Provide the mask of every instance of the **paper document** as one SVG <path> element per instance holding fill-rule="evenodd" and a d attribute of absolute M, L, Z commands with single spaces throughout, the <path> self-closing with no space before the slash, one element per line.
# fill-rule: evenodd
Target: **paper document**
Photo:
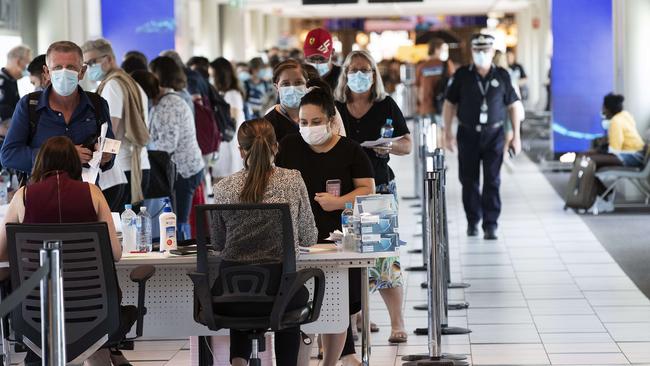
<path fill-rule="evenodd" d="M 362 143 L 361 144 L 362 147 L 366 147 L 368 148 L 375 147 L 388 144 L 399 140 L 404 136 L 398 136 L 400 137 L 388 138 L 380 138 L 376 140 L 372 141 L 366 141 Z"/>
<path fill-rule="evenodd" d="M 103 123 L 101 127 L 100 134 L 98 140 L 99 148 L 93 152 L 93 158 L 88 162 L 89 168 L 82 168 L 82 180 L 89 183 L 93 184 L 97 181 L 97 177 L 99 173 L 100 169 L 100 165 L 102 156 L 102 151 L 104 151 L 104 146 L 106 138 L 106 134 L 108 129 L 108 123 Z"/>
<path fill-rule="evenodd" d="M 105 153 L 113 154 L 117 154 L 119 151 L 121 145 L 121 141 L 108 138 L 104 138 L 104 146 L 102 150 Z"/>
<path fill-rule="evenodd" d="M 317 253 L 322 252 L 337 251 L 337 248 L 335 244 L 316 244 L 316 245 L 309 247 L 300 247 L 300 253 Z"/>

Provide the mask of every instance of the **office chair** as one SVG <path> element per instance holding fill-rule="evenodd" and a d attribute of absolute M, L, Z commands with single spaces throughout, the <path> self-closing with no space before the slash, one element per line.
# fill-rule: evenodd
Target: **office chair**
<path fill-rule="evenodd" d="M 16 289 L 40 267 L 40 257 L 39 253 L 44 241 L 60 240 L 62 244 L 61 252 L 64 293 L 66 347 L 67 364 L 80 365 L 95 352 L 101 348 L 113 348 L 132 349 L 133 339 L 142 336 L 144 316 L 147 310 L 144 305 L 146 281 L 154 275 L 155 267 L 147 265 L 139 266 L 130 273 L 130 279 L 138 284 L 138 305 L 120 306 L 121 294 L 117 281 L 107 224 L 102 223 L 64 224 L 6 224 L 12 288 Z M 12 328 L 16 332 L 17 338 L 35 353 L 41 356 L 40 291 L 36 288 L 12 313 Z M 127 340 L 126 335 L 137 322 L 135 338 Z"/>
<path fill-rule="evenodd" d="M 247 333 L 253 345 L 249 365 L 260 365 L 258 352 L 264 350 L 264 334 L 268 331 L 275 331 L 298 326 L 316 321 L 320 313 L 325 287 L 325 279 L 323 271 L 319 269 L 304 269 L 296 272 L 296 256 L 290 212 L 288 204 L 235 204 L 233 205 L 202 205 L 196 207 L 197 231 L 197 271 L 189 274 L 194 284 L 195 298 L 195 320 L 214 331 L 224 328 L 237 330 Z M 211 236 L 222 235 L 228 239 L 228 232 L 208 234 L 214 226 L 215 221 L 229 218 L 235 222 L 246 220 L 263 229 L 258 235 L 247 233 L 251 240 L 258 242 L 260 247 L 264 247 L 264 243 L 274 239 L 282 241 L 282 259 L 281 270 L 277 274 L 267 265 L 229 263 L 228 268 L 220 268 L 218 277 L 212 281 L 209 274 L 207 248 Z M 221 313 L 218 308 L 226 304 L 250 304 L 271 305 L 271 312 L 266 316 L 234 316 Z M 312 300 L 297 308 L 287 309 L 290 302 L 296 293 L 312 278 L 314 286 Z M 213 294 L 212 283 L 221 284 L 221 294 Z M 265 232 L 265 228 L 270 228 L 269 232 Z"/>

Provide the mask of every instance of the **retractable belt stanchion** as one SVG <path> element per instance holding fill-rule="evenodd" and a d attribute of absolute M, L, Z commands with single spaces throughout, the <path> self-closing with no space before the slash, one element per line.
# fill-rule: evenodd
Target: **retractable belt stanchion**
<path fill-rule="evenodd" d="M 442 333 L 441 315 L 440 311 L 445 289 L 444 282 L 442 252 L 442 205 L 441 194 L 443 169 L 436 169 L 434 156 L 430 156 L 425 166 L 431 166 L 425 177 L 425 191 L 424 204 L 426 227 L 424 244 L 427 248 L 428 257 L 427 264 L 427 277 L 428 281 L 427 292 L 428 320 L 428 355 L 413 355 L 405 356 L 401 359 L 406 362 L 402 366 L 429 365 L 469 365 L 462 360 L 465 356 L 451 356 L 443 354 L 441 345 Z"/>
<path fill-rule="evenodd" d="M 414 170 L 415 174 L 414 187 L 414 195 L 411 197 L 402 197 L 403 200 L 421 200 L 421 186 L 423 181 L 419 167 L 421 158 L 420 156 L 421 152 L 419 148 L 421 145 L 422 117 L 417 116 L 413 119 L 414 121 L 414 129 L 412 134 L 413 140 L 413 145 L 417 148 L 414 151 Z M 422 204 L 417 203 L 411 206 L 414 207 L 420 207 Z"/>
<path fill-rule="evenodd" d="M 418 120 L 420 124 L 419 143 L 418 149 L 420 158 L 415 160 L 415 169 L 416 179 L 421 181 L 419 188 L 421 193 L 422 205 L 421 218 L 422 233 L 421 235 L 423 238 L 421 251 L 415 250 L 411 252 L 416 253 L 421 252 L 423 257 L 421 266 L 413 266 L 404 268 L 407 271 L 427 271 L 427 267 L 428 255 L 425 235 L 426 229 L 426 212 L 425 208 L 426 204 L 425 199 L 426 201 L 426 186 L 424 179 L 427 173 L 427 161 L 432 155 L 435 149 L 436 137 L 436 131 L 434 127 L 423 118 L 419 118 Z M 431 135 L 433 135 L 433 139 L 431 139 Z M 429 143 L 433 140 L 433 144 Z"/>
<path fill-rule="evenodd" d="M 446 181 L 446 172 L 444 151 L 441 149 L 436 149 L 431 157 L 432 169 L 439 173 L 440 178 L 438 190 L 436 192 L 439 196 L 439 211 L 435 213 L 440 217 L 439 221 L 440 227 L 439 227 L 441 255 L 441 264 L 440 270 L 442 279 L 441 292 L 440 310 L 442 334 L 446 335 L 467 334 L 471 332 L 469 329 L 460 327 L 452 327 L 448 326 L 448 309 L 457 310 L 469 308 L 468 302 L 453 303 L 449 303 L 448 298 L 448 285 L 450 280 L 449 247 L 446 202 L 446 193 L 445 189 Z M 428 333 L 430 329 L 424 328 L 416 328 L 414 333 L 418 335 L 423 335 Z M 414 310 L 429 310 L 428 304 L 414 306 Z M 422 288 L 428 288 L 430 279 L 428 278 L 429 281 L 421 284 Z"/>
<path fill-rule="evenodd" d="M 445 273 L 447 277 L 447 288 L 450 289 L 467 288 L 471 286 L 469 283 L 462 282 L 456 283 L 451 281 L 450 258 L 449 241 L 448 226 L 448 222 L 446 192 L 446 167 L 445 172 L 443 179 L 445 184 L 443 184 L 443 214 L 445 218 L 443 225 L 443 234 L 444 236 L 443 241 L 446 250 L 445 255 Z M 448 304 L 448 309 L 453 310 L 465 309 L 469 307 L 469 303 L 464 302 L 460 304 Z"/>
<path fill-rule="evenodd" d="M 460 327 L 452 327 L 448 326 L 448 309 L 458 310 L 469 308 L 468 302 L 454 303 L 449 303 L 448 298 L 448 290 L 450 282 L 450 254 L 448 234 L 448 228 L 446 202 L 446 172 L 444 152 L 440 149 L 435 152 L 434 165 L 441 171 L 440 188 L 438 192 L 440 195 L 440 209 L 441 240 L 440 244 L 442 252 L 441 257 L 443 264 L 440 269 L 441 271 L 443 287 L 442 291 L 443 299 L 440 305 L 440 309 L 442 329 L 442 334 L 448 335 L 455 334 L 467 334 L 471 332 L 469 329 Z"/>
<path fill-rule="evenodd" d="M 66 366 L 65 329 L 65 317 L 63 295 L 63 286 L 60 249 L 61 245 L 61 241 L 46 241 L 43 248 L 40 252 L 40 265 L 44 266 L 45 262 L 49 262 L 50 273 L 41 280 L 40 297 L 41 295 L 41 343 L 42 353 L 41 357 L 43 366 Z"/>

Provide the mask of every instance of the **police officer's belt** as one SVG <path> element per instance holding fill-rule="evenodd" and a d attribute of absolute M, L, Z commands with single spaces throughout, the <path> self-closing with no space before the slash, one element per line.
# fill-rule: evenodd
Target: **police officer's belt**
<path fill-rule="evenodd" d="M 477 132 L 481 132 L 481 131 L 499 128 L 501 128 L 504 124 L 503 120 L 498 122 L 490 124 L 481 124 L 473 125 L 461 123 L 460 126 Z"/>

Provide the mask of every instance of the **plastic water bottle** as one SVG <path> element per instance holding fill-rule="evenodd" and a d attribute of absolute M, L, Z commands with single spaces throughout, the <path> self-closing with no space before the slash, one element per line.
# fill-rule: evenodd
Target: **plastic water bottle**
<path fill-rule="evenodd" d="M 343 232 L 342 249 L 346 251 L 356 251 L 356 237 L 354 229 L 353 213 L 353 207 L 352 203 L 347 202 L 349 203 L 345 203 L 345 208 L 342 213 L 341 217 L 342 231 Z"/>
<path fill-rule="evenodd" d="M 382 127 L 381 130 L 381 137 L 384 138 L 392 138 L 394 133 L 393 120 L 387 117 L 386 122 Z"/>
<path fill-rule="evenodd" d="M 176 229 L 177 231 L 176 215 L 172 211 L 170 200 L 166 199 L 165 202 L 165 206 L 163 209 L 163 213 L 159 216 L 160 238 L 160 252 L 163 252 L 177 249 L 177 244 Z"/>
<path fill-rule="evenodd" d="M 138 251 L 145 252 L 152 252 L 152 220 L 145 206 L 141 206 L 138 215 L 139 219 L 138 222 L 139 226 L 138 231 Z"/>
<path fill-rule="evenodd" d="M 123 239 L 122 244 L 123 250 L 129 252 L 138 250 L 137 228 L 138 224 L 137 222 L 139 218 L 132 209 L 132 204 L 125 204 L 125 211 L 121 214 L 122 229 Z"/>
<path fill-rule="evenodd" d="M 10 174 L 7 170 L 3 169 L 0 173 L 0 205 L 5 205 L 9 203 L 8 198 L 8 191 L 11 181 L 11 176 Z"/>
<path fill-rule="evenodd" d="M 342 230 L 344 233 L 346 228 L 353 228 L 353 205 L 350 201 L 345 203 L 345 208 L 342 213 L 341 216 L 341 222 Z"/>

